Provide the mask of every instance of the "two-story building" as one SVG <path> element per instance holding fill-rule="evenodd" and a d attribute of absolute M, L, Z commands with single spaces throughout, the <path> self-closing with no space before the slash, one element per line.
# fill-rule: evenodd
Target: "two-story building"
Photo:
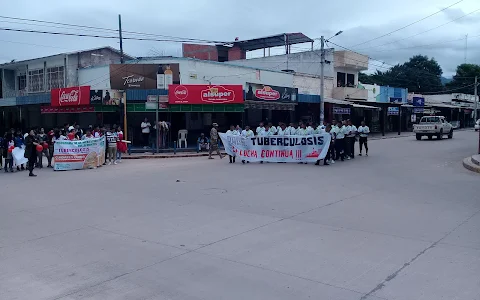
<path fill-rule="evenodd" d="M 82 51 L 58 54 L 50 56 L 21 61 L 14 61 L 0 65 L 0 131 L 11 127 L 24 129 L 37 126 L 54 126 L 68 122 L 79 122 L 93 124 L 97 122 L 97 117 L 92 109 L 87 109 L 88 113 L 80 114 L 81 111 L 76 112 L 63 110 L 53 114 L 42 114 L 41 105 L 48 105 L 52 99 L 50 93 L 51 89 L 84 85 L 88 85 L 88 80 L 82 83 L 79 79 L 83 70 L 113 63 L 119 63 L 121 55 L 119 51 L 109 46 Z M 128 55 L 124 55 L 125 59 L 134 59 Z M 104 81 L 109 82 L 109 77 L 105 77 Z"/>

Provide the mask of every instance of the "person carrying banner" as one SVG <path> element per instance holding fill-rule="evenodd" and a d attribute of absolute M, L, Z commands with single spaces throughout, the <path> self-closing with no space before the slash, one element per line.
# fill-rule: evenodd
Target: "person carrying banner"
<path fill-rule="evenodd" d="M 256 135 L 259 136 L 263 136 L 263 134 L 265 131 L 264 123 L 262 122 L 260 122 L 258 127 L 256 129 Z"/>
<path fill-rule="evenodd" d="M 246 125 L 244 130 L 242 131 L 241 136 L 247 139 L 250 138 L 254 137 L 254 133 L 250 128 L 250 126 Z M 242 162 L 244 165 L 246 161 L 244 160 L 242 160 Z M 248 161 L 247 163 L 249 163 Z"/>
<path fill-rule="evenodd" d="M 239 135 L 238 131 L 236 130 L 234 125 L 231 125 L 229 130 L 226 132 L 228 135 L 232 135 L 237 136 Z M 235 163 L 235 156 L 229 155 L 229 163 Z"/>
<path fill-rule="evenodd" d="M 368 146 L 367 142 L 369 133 L 370 133 L 369 128 L 370 127 L 366 126 L 364 120 L 363 122 L 362 120 L 361 125 L 358 129 L 359 136 L 359 149 L 360 151 L 359 156 L 362 156 L 362 147 L 364 144 L 366 152 L 366 156 L 368 156 Z"/>
<path fill-rule="evenodd" d="M 287 135 L 287 129 L 285 123 L 281 123 L 277 130 L 277 135 L 282 136 Z"/>
<path fill-rule="evenodd" d="M 223 158 L 223 157 L 218 147 L 219 140 L 218 129 L 218 125 L 217 123 L 213 123 L 212 126 L 212 128 L 210 132 L 210 142 L 209 155 L 209 159 L 214 159 L 212 156 L 213 150 L 214 152 L 215 150 L 222 160 Z"/>
<path fill-rule="evenodd" d="M 331 129 L 331 125 L 327 125 L 324 132 L 329 134 L 328 138 L 330 139 L 329 141 L 327 140 L 324 142 L 330 142 L 328 151 L 324 159 L 323 158 L 324 163 L 322 164 L 328 166 L 331 159 L 331 153 L 333 148 L 332 137 L 330 134 Z M 320 158 L 315 164 L 315 165 L 319 165 L 320 163 Z"/>
<path fill-rule="evenodd" d="M 270 121 L 268 124 L 268 135 L 276 135 L 278 130 L 277 131 L 277 127 L 275 127 Z"/>

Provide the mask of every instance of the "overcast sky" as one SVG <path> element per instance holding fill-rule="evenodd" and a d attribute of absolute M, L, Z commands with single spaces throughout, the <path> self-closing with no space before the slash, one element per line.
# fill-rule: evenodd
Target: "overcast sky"
<path fill-rule="evenodd" d="M 371 69 L 385 70 L 391 64 L 401 63 L 417 53 L 435 57 L 442 67 L 446 77 L 454 74 L 456 66 L 464 62 L 465 50 L 465 35 L 469 34 L 467 57 L 467 63 L 480 63 L 480 34 L 478 30 L 480 23 L 480 12 L 471 13 L 480 8 L 480 0 L 465 0 L 446 10 L 409 27 L 362 45 L 356 45 L 400 28 L 449 6 L 460 0 L 404 0 L 400 1 L 366 0 L 323 1 L 313 0 L 292 1 L 278 0 L 244 0 L 240 1 L 226 0 L 180 0 L 174 1 L 154 0 L 102 0 L 64 1 L 0 0 L 0 16 L 6 16 L 116 29 L 118 25 L 118 14 L 122 14 L 123 30 L 162 35 L 210 40 L 231 41 L 236 37 L 247 39 L 287 32 L 302 32 L 313 39 L 324 35 L 328 38 L 341 29 L 344 33 L 331 40 L 337 44 L 367 54 L 375 60 L 370 61 Z M 98 47 L 109 45 L 118 48 L 118 40 L 91 38 L 56 36 L 32 33 L 10 32 L 0 30 L 0 62 L 32 58 L 64 52 Z M 181 56 L 181 43 L 125 40 L 124 51 L 135 56 L 172 55 Z M 98 32 L 67 28 L 63 26 L 48 27 L 44 24 L 29 25 L 25 22 L 0 18 L 0 28 L 16 28 L 63 32 L 86 33 L 113 36 L 116 32 Z M 466 17 L 425 33 L 421 33 L 470 13 Z M 309 45 L 296 45 L 294 51 L 299 51 Z M 249 57 L 256 56 L 250 52 Z M 320 46 L 316 41 L 315 48 Z"/>

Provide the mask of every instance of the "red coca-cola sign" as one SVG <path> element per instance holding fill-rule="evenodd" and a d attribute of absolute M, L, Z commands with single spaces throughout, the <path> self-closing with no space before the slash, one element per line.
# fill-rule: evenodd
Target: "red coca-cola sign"
<path fill-rule="evenodd" d="M 55 89 L 51 89 L 51 107 L 83 106 L 90 104 L 90 86 L 81 86 L 79 87 L 75 87 Z"/>
<path fill-rule="evenodd" d="M 239 104 L 244 103 L 243 90 L 243 85 L 170 85 L 169 92 L 169 104 Z"/>
<path fill-rule="evenodd" d="M 280 99 L 280 92 L 271 88 L 270 86 L 265 86 L 261 89 L 256 89 L 255 92 L 255 97 L 259 99 L 266 100 L 276 100 Z"/>

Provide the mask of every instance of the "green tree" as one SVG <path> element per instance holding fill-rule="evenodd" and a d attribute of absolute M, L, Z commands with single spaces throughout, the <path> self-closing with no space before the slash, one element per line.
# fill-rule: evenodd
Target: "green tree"
<path fill-rule="evenodd" d="M 436 59 L 421 55 L 412 56 L 409 61 L 402 64 L 398 64 L 384 72 L 378 71 L 374 74 L 368 76 L 369 82 L 385 86 L 399 87 L 408 88 L 409 92 L 414 92 L 418 93 L 425 92 L 441 92 L 444 88 L 441 81 L 442 70 Z"/>
<path fill-rule="evenodd" d="M 456 73 L 453 77 L 453 80 L 449 83 L 446 84 L 447 90 L 453 90 L 457 93 L 474 94 L 474 80 L 476 76 L 480 79 L 480 65 L 472 64 L 462 64 L 457 66 Z"/>

